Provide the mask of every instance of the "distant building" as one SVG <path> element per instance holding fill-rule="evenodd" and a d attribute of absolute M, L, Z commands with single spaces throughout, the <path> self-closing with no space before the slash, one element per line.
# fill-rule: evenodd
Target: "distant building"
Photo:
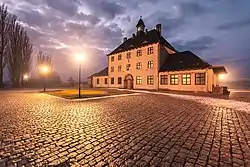
<path fill-rule="evenodd" d="M 211 65 L 200 58 L 190 51 L 179 52 L 169 43 L 166 40 L 162 35 L 162 29 L 161 24 L 157 24 L 155 29 L 149 31 L 145 28 L 145 24 L 141 18 L 136 26 L 138 33 L 132 35 L 132 37 L 128 39 L 125 37 L 122 44 L 121 44 L 108 55 L 108 67 L 97 73 L 89 77 L 89 84 L 93 87 L 126 88 L 124 89 L 150 89 L 155 90 L 164 89 L 186 91 L 195 91 L 212 92 L 216 90 L 215 87 L 219 87 L 218 75 L 222 73 L 227 73 L 226 69 L 222 66 L 216 67 Z"/>

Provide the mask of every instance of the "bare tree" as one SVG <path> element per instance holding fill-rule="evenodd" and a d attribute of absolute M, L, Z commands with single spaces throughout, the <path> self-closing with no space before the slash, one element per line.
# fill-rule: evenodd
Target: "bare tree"
<path fill-rule="evenodd" d="M 15 17 L 14 16 L 10 24 L 9 42 L 10 46 L 10 53 L 7 58 L 9 74 L 9 76 L 11 80 L 14 87 L 19 87 L 20 85 L 21 74 L 21 70 L 22 64 L 21 66 L 22 58 L 22 38 L 24 31 L 20 24 L 17 22 L 17 18 Z"/>
<path fill-rule="evenodd" d="M 24 73 L 26 73 L 30 72 L 31 68 L 31 63 L 32 45 L 26 31 L 24 29 L 17 20 L 16 16 L 8 12 L 7 8 L 5 5 L 1 5 L 0 8 L 0 87 L 4 86 L 3 85 L 3 70 L 7 63 L 7 67 L 9 71 L 9 76 L 12 82 L 12 83 L 15 87 L 19 87 L 20 85 L 20 81 L 22 81 Z"/>
<path fill-rule="evenodd" d="M 28 74 L 31 70 L 31 55 L 33 50 L 33 46 L 30 41 L 29 36 L 28 37 L 27 32 L 24 32 L 23 36 L 22 37 L 22 44 L 21 42 L 22 48 L 21 46 L 22 51 L 21 72 L 21 83 L 23 86 L 23 78 L 24 74 Z"/>
<path fill-rule="evenodd" d="M 11 15 L 8 11 L 6 6 L 4 4 L 0 6 L 0 87 L 3 87 L 3 70 L 7 62 L 6 59 L 6 55 L 9 47 L 8 46 L 8 39 L 9 27 L 9 23 L 11 16 Z"/>

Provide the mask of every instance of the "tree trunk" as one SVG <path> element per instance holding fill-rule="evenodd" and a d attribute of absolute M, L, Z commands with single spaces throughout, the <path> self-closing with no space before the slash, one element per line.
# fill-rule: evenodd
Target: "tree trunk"
<path fill-rule="evenodd" d="M 3 69 L 4 68 L 0 67 L 0 88 L 3 88 L 4 87 L 3 78 Z M 0 59 L 0 64 L 1 66 L 2 62 Z"/>

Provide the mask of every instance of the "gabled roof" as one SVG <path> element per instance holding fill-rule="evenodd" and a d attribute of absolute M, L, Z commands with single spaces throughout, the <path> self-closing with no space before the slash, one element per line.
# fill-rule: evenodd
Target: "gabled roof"
<path fill-rule="evenodd" d="M 108 76 L 108 67 L 106 67 L 106 68 L 97 73 L 94 74 L 88 77 L 89 78 L 100 76 Z"/>
<path fill-rule="evenodd" d="M 213 66 L 204 61 L 199 57 L 190 51 L 186 51 L 182 52 L 178 52 L 170 55 L 169 56 L 165 61 L 160 69 L 160 72 L 171 71 L 192 70 L 190 69 L 203 69 L 212 67 Z"/>
<path fill-rule="evenodd" d="M 227 71 L 225 67 L 223 66 L 213 66 L 212 68 L 215 74 L 227 74 Z"/>
<path fill-rule="evenodd" d="M 172 46 L 167 42 L 165 38 L 161 36 L 159 32 L 155 29 L 152 30 L 144 33 L 140 33 L 139 35 L 135 35 L 135 36 L 130 38 L 124 42 L 114 50 L 110 53 L 109 52 L 108 56 L 114 54 L 121 52 L 126 51 L 140 47 L 148 45 L 159 42 L 169 48 L 175 51 L 176 51 L 173 46 Z"/>

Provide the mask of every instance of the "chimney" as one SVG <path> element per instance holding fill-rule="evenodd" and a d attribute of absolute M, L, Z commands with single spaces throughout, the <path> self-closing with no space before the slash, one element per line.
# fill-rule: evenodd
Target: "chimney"
<path fill-rule="evenodd" d="M 134 39 L 135 37 L 135 33 L 134 32 L 132 36 L 133 36 Z"/>
<path fill-rule="evenodd" d="M 127 41 L 127 37 L 124 37 L 123 40 L 123 42 Z"/>
<path fill-rule="evenodd" d="M 162 34 L 161 35 L 162 31 L 161 33 L 162 29 L 162 28 L 161 24 L 157 24 L 156 27 L 157 32 L 158 31 L 161 36 Z"/>

